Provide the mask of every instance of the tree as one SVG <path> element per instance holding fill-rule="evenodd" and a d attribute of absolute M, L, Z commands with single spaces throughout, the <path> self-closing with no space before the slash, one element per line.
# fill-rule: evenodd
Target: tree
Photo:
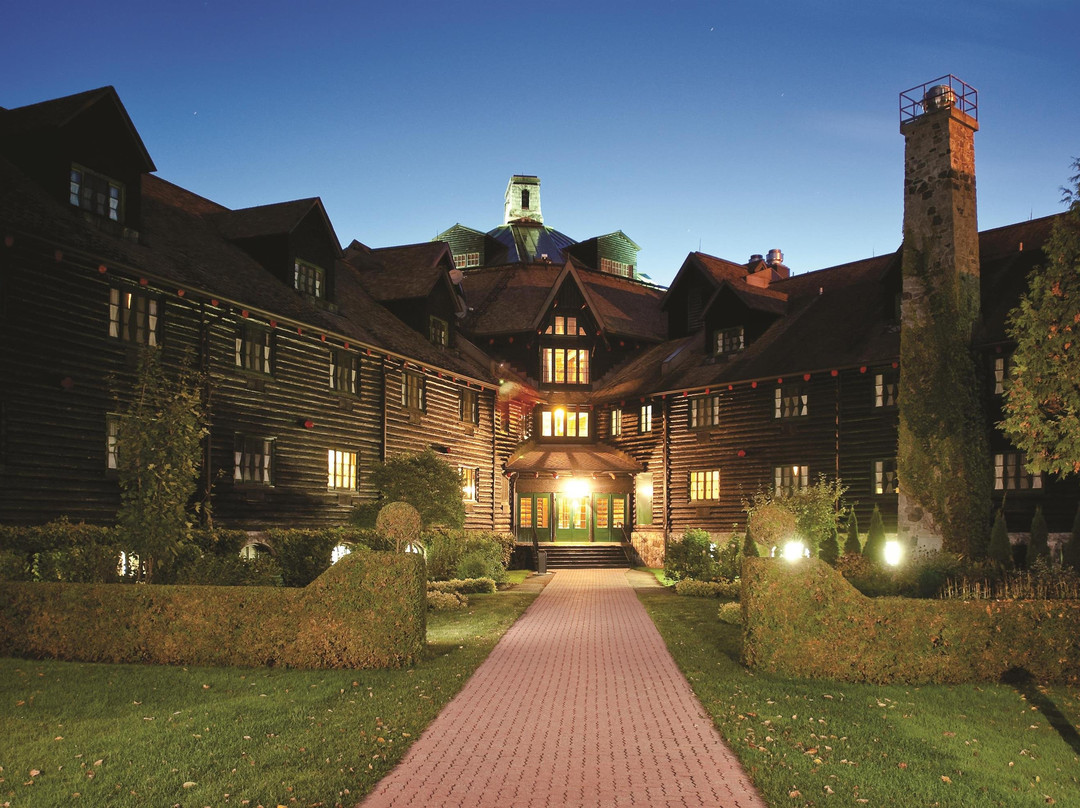
<path fill-rule="evenodd" d="M 1003 511 L 999 509 L 996 514 L 991 533 L 988 549 L 988 556 L 991 561 L 1007 569 L 1011 568 L 1013 564 L 1012 548 Z"/>
<path fill-rule="evenodd" d="M 139 557 L 145 582 L 152 582 L 156 565 L 169 563 L 190 538 L 191 524 L 189 502 L 196 491 L 202 458 L 201 441 L 206 435 L 201 376 L 193 372 L 186 360 L 173 375 L 163 368 L 160 349 L 146 348 L 140 353 L 134 387 L 129 402 L 121 406 L 122 416 L 117 427 L 117 469 L 122 501 L 117 516 L 118 535 L 124 546 Z"/>
<path fill-rule="evenodd" d="M 744 557 L 759 557 L 760 553 L 758 547 L 757 542 L 753 534 L 750 522 L 748 519 L 742 553 Z"/>
<path fill-rule="evenodd" d="M 1031 526 L 1026 559 L 1026 563 L 1029 569 L 1037 558 L 1043 558 L 1049 560 L 1050 554 L 1048 539 L 1048 527 L 1040 506 L 1036 506 L 1036 508 Z"/>
<path fill-rule="evenodd" d="M 379 491 L 384 502 L 405 502 L 413 506 L 420 514 L 423 526 L 442 525 L 449 527 L 460 527 L 464 524 L 465 514 L 461 482 L 458 473 L 441 457 L 429 448 L 420 453 L 399 455 L 377 465 L 372 472 L 372 482 Z"/>
<path fill-rule="evenodd" d="M 1029 275 L 1027 291 L 1009 317 L 1008 334 L 1016 343 L 1004 404 L 1006 416 L 1000 425 L 1014 445 L 1024 452 L 1028 472 L 1047 472 L 1061 477 L 1080 471 L 1080 161 L 1079 157 L 1071 164 L 1076 173 L 1070 179 L 1071 187 L 1062 189 L 1067 211 L 1054 222 L 1050 239 L 1044 249 L 1048 261 Z"/>
<path fill-rule="evenodd" d="M 879 508 L 875 506 L 872 514 L 866 543 L 862 551 L 863 556 L 875 562 L 880 563 L 884 561 L 886 536 L 882 517 Z"/>
<path fill-rule="evenodd" d="M 857 517 L 853 508 L 847 523 L 847 534 L 843 550 L 844 555 L 860 555 L 862 552 L 862 545 L 859 536 L 859 530 Z"/>
<path fill-rule="evenodd" d="M 831 566 L 835 566 L 840 556 L 839 537 L 835 524 L 832 530 L 821 543 L 818 554 L 820 558 Z"/>

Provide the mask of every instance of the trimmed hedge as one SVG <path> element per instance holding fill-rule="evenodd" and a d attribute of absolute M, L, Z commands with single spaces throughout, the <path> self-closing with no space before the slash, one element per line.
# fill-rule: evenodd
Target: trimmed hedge
<path fill-rule="evenodd" d="M 1080 603 L 1065 601 L 938 601 L 895 598 L 869 599 L 858 592 L 837 572 L 817 558 L 792 564 L 774 559 L 747 559 L 744 565 L 742 599 L 744 628 L 743 659 L 748 666 L 795 676 L 855 682 L 924 684 L 998 680 L 1007 673 L 1021 669 L 1044 681 L 1073 682 L 1080 680 Z"/>
<path fill-rule="evenodd" d="M 465 609 L 468 605 L 468 599 L 465 595 L 455 592 L 448 592 L 429 589 L 426 596 L 427 604 L 428 609 L 434 611 L 449 611 Z"/>
<path fill-rule="evenodd" d="M 739 582 L 730 582 L 700 581 L 692 579 L 685 579 L 676 583 L 675 588 L 677 594 L 683 596 L 710 598 L 717 598 L 727 600 L 739 600 L 741 586 Z"/>
<path fill-rule="evenodd" d="M 495 593 L 497 589 L 496 582 L 490 578 L 483 577 L 479 578 L 457 579 L 442 581 L 428 581 L 427 586 L 428 592 L 455 593 L 464 595 L 473 594 L 484 594 Z"/>
<path fill-rule="evenodd" d="M 277 665 L 300 668 L 358 668 L 397 667 L 418 661 L 426 642 L 426 609 L 424 561 L 415 555 L 357 551 L 345 557 L 304 589 L 155 585 L 0 583 L 0 655 L 80 661 L 252 667 Z"/>

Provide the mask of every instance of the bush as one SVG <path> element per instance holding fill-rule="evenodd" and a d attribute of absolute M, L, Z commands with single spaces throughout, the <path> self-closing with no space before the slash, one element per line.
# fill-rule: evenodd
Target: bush
<path fill-rule="evenodd" d="M 839 480 L 830 481 L 823 475 L 819 475 L 817 482 L 793 492 L 775 493 L 758 492 L 746 507 L 748 514 L 748 523 L 756 539 L 771 548 L 783 546 L 788 540 L 797 537 L 803 541 L 809 549 L 811 555 L 817 555 L 821 544 L 826 541 L 836 528 L 837 519 L 847 510 L 842 501 L 846 489 Z"/>
<path fill-rule="evenodd" d="M 757 541 L 752 532 L 750 523 L 748 519 L 747 527 L 743 544 L 742 553 L 744 557 L 760 557 L 760 553 Z"/>
<path fill-rule="evenodd" d="M 267 542 L 282 571 L 283 585 L 289 587 L 305 587 L 331 566 L 332 551 L 337 545 L 368 546 L 374 532 L 357 528 L 333 527 L 312 529 L 274 529 L 267 532 Z"/>
<path fill-rule="evenodd" d="M 843 555 L 862 555 L 862 545 L 859 536 L 858 518 L 853 508 L 847 521 L 847 531 L 843 551 Z"/>
<path fill-rule="evenodd" d="M 664 573 L 668 579 L 678 581 L 687 578 L 703 581 L 716 580 L 720 574 L 720 567 L 717 562 L 718 554 L 709 534 L 702 529 L 687 529 L 680 540 L 669 545 L 665 559 Z"/>
<path fill-rule="evenodd" d="M 913 598 L 936 598 L 950 579 L 958 575 L 963 566 L 961 557 L 951 553 L 937 551 L 915 552 L 902 566 L 893 567 L 877 563 L 863 555 L 844 555 L 838 561 L 836 568 L 853 587 L 867 597 L 902 596 Z"/>
<path fill-rule="evenodd" d="M 498 582 L 505 578 L 505 569 L 513 553 L 514 540 L 512 535 L 485 531 L 474 531 L 443 529 L 435 529 L 422 534 L 422 540 L 427 548 L 427 564 L 429 580 L 445 580 L 456 577 L 470 577 L 459 575 L 458 567 L 465 555 L 472 552 L 480 552 L 490 557 L 502 570 L 493 575 Z M 496 573 L 493 566 L 491 572 Z"/>
<path fill-rule="evenodd" d="M 447 611 L 458 610 L 466 608 L 468 604 L 468 600 L 466 596 L 456 592 L 445 592 L 428 589 L 426 597 L 428 610 L 433 611 Z"/>
<path fill-rule="evenodd" d="M 867 539 L 862 552 L 863 556 L 876 563 L 884 563 L 886 536 L 883 521 L 879 507 L 875 505 L 871 518 Z"/>
<path fill-rule="evenodd" d="M 742 614 L 742 608 L 740 604 L 736 602 L 727 602 L 720 606 L 718 612 L 718 617 L 721 622 L 733 625 L 742 625 L 743 621 Z"/>
<path fill-rule="evenodd" d="M 752 534 L 755 541 L 762 544 L 767 548 L 779 547 L 794 535 L 796 530 L 796 517 L 792 511 L 778 502 L 770 501 L 767 495 L 759 495 L 751 505 L 748 514 L 748 529 Z"/>
<path fill-rule="evenodd" d="M 176 572 L 173 582 L 182 585 L 239 586 L 281 587 L 283 579 L 281 567 L 273 556 L 267 555 L 251 560 L 242 558 L 238 555 L 215 555 L 207 554 L 199 557 L 196 563 L 187 564 Z"/>
<path fill-rule="evenodd" d="M 1026 564 L 1029 568 L 1039 559 L 1049 560 L 1050 556 L 1048 541 L 1048 527 L 1042 512 L 1041 506 L 1037 505 L 1035 511 L 1030 530 L 1030 536 L 1027 551 Z"/>
<path fill-rule="evenodd" d="M 835 566 L 840 556 L 839 539 L 837 530 L 834 524 L 832 530 L 821 543 L 818 554 L 820 558 L 831 566 Z"/>
<path fill-rule="evenodd" d="M 75 523 L 63 518 L 36 526 L 0 526 L 0 550 L 7 553 L 3 574 L 11 580 L 87 583 L 119 581 L 118 564 L 122 548 L 114 528 Z"/>
<path fill-rule="evenodd" d="M 727 600 L 738 600 L 741 586 L 738 581 L 701 581 L 690 579 L 685 579 L 678 582 L 675 587 L 676 593 L 681 596 L 716 598 Z"/>
<path fill-rule="evenodd" d="M 504 581 L 506 577 L 505 570 L 501 563 L 500 558 L 492 553 L 490 548 L 472 550 L 463 555 L 456 568 L 458 578 L 467 579 L 488 578 L 493 580 L 497 583 Z"/>
<path fill-rule="evenodd" d="M 428 591 L 445 592 L 463 594 L 488 594 L 497 592 L 496 580 L 486 577 L 465 579 L 454 579 L 442 581 L 428 581 L 427 586 Z"/>
<path fill-rule="evenodd" d="M 1013 567 L 1013 558 L 1011 545 L 1003 511 L 999 509 L 995 517 L 987 550 L 987 555 L 990 560 L 1006 569 Z"/>

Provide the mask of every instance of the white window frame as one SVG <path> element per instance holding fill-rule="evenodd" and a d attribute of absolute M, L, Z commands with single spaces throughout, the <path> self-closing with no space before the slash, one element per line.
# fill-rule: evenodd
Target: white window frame
<path fill-rule="evenodd" d="M 720 395 L 711 395 L 690 397 L 688 407 L 689 428 L 694 429 L 718 427 L 720 421 Z"/>
<path fill-rule="evenodd" d="M 1041 491 L 1043 487 L 1043 477 L 1041 473 L 1035 474 L 1029 474 L 1025 469 L 1026 458 L 1024 453 L 1019 451 L 1000 452 L 994 455 L 994 491 Z"/>
<path fill-rule="evenodd" d="M 109 336 L 127 342 L 155 347 L 159 344 L 160 318 L 161 305 L 157 295 L 136 287 L 124 288 L 114 286 L 109 289 Z"/>
<path fill-rule="evenodd" d="M 778 384 L 775 390 L 775 404 L 774 415 L 775 419 L 782 419 L 808 416 L 808 395 L 802 385 L 788 384 Z"/>
<path fill-rule="evenodd" d="M 237 433 L 234 440 L 234 471 L 233 478 L 234 484 L 273 486 L 274 453 L 275 438 Z"/>
<path fill-rule="evenodd" d="M 691 502 L 712 501 L 718 500 L 720 491 L 719 482 L 720 473 L 718 469 L 700 470 L 689 472 L 689 498 Z"/>
<path fill-rule="evenodd" d="M 809 469 L 808 465 L 792 464 L 774 467 L 774 492 L 778 495 L 787 495 L 809 487 Z"/>
<path fill-rule="evenodd" d="M 639 433 L 648 433 L 652 431 L 652 426 L 653 416 L 651 403 L 646 403 L 641 406 L 639 416 Z"/>
<path fill-rule="evenodd" d="M 617 407 L 610 410 L 610 435 L 613 437 L 621 436 L 622 432 L 622 409 Z"/>
<path fill-rule="evenodd" d="M 357 490 L 358 466 L 359 454 L 353 450 L 329 448 L 328 453 L 328 489 L 339 491 L 353 491 Z"/>
<path fill-rule="evenodd" d="M 320 299 L 325 297 L 325 285 L 326 273 L 323 268 L 310 262 L 299 259 L 294 259 L 294 288 L 301 293 Z"/>

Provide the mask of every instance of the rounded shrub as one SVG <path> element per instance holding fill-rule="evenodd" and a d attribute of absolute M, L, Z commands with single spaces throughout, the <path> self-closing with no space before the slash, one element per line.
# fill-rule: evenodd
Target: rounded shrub
<path fill-rule="evenodd" d="M 720 606 L 718 612 L 718 618 L 721 622 L 732 625 L 742 625 L 742 606 L 737 602 L 727 602 Z"/>
<path fill-rule="evenodd" d="M 427 595 L 427 605 L 429 610 L 434 611 L 450 611 L 463 609 L 467 607 L 468 603 L 467 597 L 455 592 L 443 592 L 432 590 L 428 590 Z"/>
<path fill-rule="evenodd" d="M 669 545 L 665 559 L 665 574 L 669 579 L 677 581 L 688 578 L 703 581 L 717 580 L 720 573 L 720 566 L 718 562 L 718 552 L 708 532 L 700 529 L 688 529 L 678 541 Z"/>

